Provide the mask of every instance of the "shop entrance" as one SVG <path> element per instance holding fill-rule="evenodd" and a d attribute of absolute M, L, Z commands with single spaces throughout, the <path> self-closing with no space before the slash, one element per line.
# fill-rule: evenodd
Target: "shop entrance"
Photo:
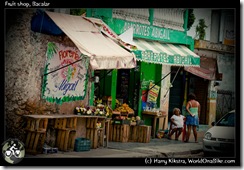
<path fill-rule="evenodd" d="M 189 92 L 191 92 L 195 93 L 197 100 L 200 103 L 201 107 L 201 111 L 199 121 L 200 124 L 207 124 L 207 120 L 206 120 L 208 115 L 207 114 L 207 102 L 208 88 L 209 80 L 204 79 L 200 77 L 194 75 L 190 73 L 189 84 Z"/>
<path fill-rule="evenodd" d="M 129 88 L 130 74 L 130 70 L 128 69 L 120 69 L 122 70 L 118 70 L 117 83 L 117 93 L 116 97 L 120 102 L 121 103 L 127 103 L 128 105 L 129 97 L 129 93 L 130 89 Z"/>
<path fill-rule="evenodd" d="M 117 83 L 117 99 L 122 103 L 126 103 L 134 110 L 135 114 L 136 115 L 137 115 L 138 109 L 139 93 L 140 83 L 140 79 L 139 66 L 135 67 L 137 68 L 129 69 L 122 69 L 118 70 Z"/>
<path fill-rule="evenodd" d="M 137 116 L 139 98 L 140 82 L 140 77 L 139 66 L 135 67 L 137 68 L 129 69 L 119 69 L 117 75 L 117 83 L 116 98 L 121 104 L 125 103 L 129 105 L 135 112 Z M 99 78 L 99 82 L 97 83 L 93 83 L 95 84 L 95 88 L 94 95 L 95 95 L 97 99 L 103 99 L 105 102 L 110 95 L 111 97 L 111 92 L 112 70 L 97 70 L 94 72 L 94 76 L 98 76 Z"/>
<path fill-rule="evenodd" d="M 176 67 L 172 66 L 171 69 L 171 75 L 170 82 L 171 82 L 173 87 L 170 88 L 169 101 L 169 107 L 168 116 L 170 121 L 170 117 L 173 115 L 172 112 L 175 107 L 179 108 L 181 110 L 183 104 L 184 98 L 184 81 L 183 72 L 181 68 L 179 72 L 178 73 L 177 75 L 177 69 L 178 71 L 179 67 Z"/>

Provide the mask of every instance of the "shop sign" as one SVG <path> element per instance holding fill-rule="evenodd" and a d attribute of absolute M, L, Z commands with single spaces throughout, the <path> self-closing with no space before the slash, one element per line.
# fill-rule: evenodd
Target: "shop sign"
<path fill-rule="evenodd" d="M 173 55 L 171 56 L 165 53 L 155 53 L 152 51 L 146 50 L 148 51 L 137 51 L 133 52 L 136 54 L 137 61 L 138 60 L 151 63 L 166 64 L 183 65 L 193 65 L 196 63 L 192 63 L 191 56 L 187 56 L 183 57 L 179 55 Z"/>
<path fill-rule="evenodd" d="M 57 43 L 51 42 L 48 43 L 46 57 L 47 55 L 47 59 L 45 67 L 43 83 L 43 89 L 42 94 L 43 98 L 50 102 L 55 102 L 59 104 L 70 101 L 80 100 L 84 99 L 86 90 L 87 82 L 87 75 L 89 60 L 83 55 L 80 52 L 76 47 L 67 47 Z"/>
<path fill-rule="evenodd" d="M 157 101 L 158 93 L 159 95 L 160 86 L 158 86 L 154 84 L 151 82 L 150 81 L 149 89 L 150 89 L 148 93 L 147 103 L 148 102 L 156 103 L 155 102 Z"/>
<path fill-rule="evenodd" d="M 123 32 L 124 32 L 130 28 L 133 27 L 133 34 L 136 36 L 143 36 L 145 38 L 150 38 L 170 41 L 170 30 L 168 29 L 155 27 L 141 24 L 137 23 L 130 22 L 126 22 L 124 23 Z"/>

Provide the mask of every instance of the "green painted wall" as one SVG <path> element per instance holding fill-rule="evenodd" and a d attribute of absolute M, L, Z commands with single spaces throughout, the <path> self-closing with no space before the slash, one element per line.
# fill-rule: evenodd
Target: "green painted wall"
<path fill-rule="evenodd" d="M 111 70 L 101 70 L 100 77 L 103 77 L 100 82 L 100 89 L 101 87 L 100 94 L 102 96 L 111 96 L 111 88 L 112 76 L 112 72 L 111 72 L 108 74 L 106 73 L 110 71 Z"/>
<path fill-rule="evenodd" d="M 142 95 L 143 93 L 144 95 L 149 88 L 150 81 L 151 82 L 155 83 L 160 82 L 156 85 L 161 86 L 161 82 L 160 81 L 161 77 L 162 65 L 157 64 L 153 64 L 149 63 L 141 62 L 141 67 L 142 81 L 141 85 Z M 151 121 L 153 121 L 149 118 L 145 119 L 145 124 L 147 125 L 151 125 Z M 159 91 L 159 95 L 157 99 L 157 105 L 159 106 L 160 97 L 160 93 Z M 142 109 L 141 107 L 140 109 Z"/>

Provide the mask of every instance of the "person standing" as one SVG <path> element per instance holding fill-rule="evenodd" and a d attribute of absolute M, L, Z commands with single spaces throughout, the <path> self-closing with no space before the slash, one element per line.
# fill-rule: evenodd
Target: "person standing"
<path fill-rule="evenodd" d="M 185 142 L 188 142 L 191 134 L 191 130 L 193 130 L 193 134 L 195 139 L 196 144 L 198 142 L 197 133 L 197 126 L 199 126 L 200 109 L 200 105 L 198 101 L 197 102 L 196 97 L 194 93 L 190 93 L 188 96 L 188 101 L 186 105 L 187 116 L 186 117 L 186 123 L 185 121 L 187 128 L 186 138 Z"/>

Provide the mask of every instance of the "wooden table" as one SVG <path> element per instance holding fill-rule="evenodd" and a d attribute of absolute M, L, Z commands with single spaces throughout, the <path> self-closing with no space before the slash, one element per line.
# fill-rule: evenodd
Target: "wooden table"
<path fill-rule="evenodd" d="M 35 154 L 38 152 L 42 152 L 42 148 L 44 144 L 46 137 L 46 132 L 48 124 L 48 120 L 51 119 L 55 119 L 54 128 L 58 130 L 57 138 L 56 143 L 57 147 L 61 150 L 66 151 L 69 149 L 74 149 L 75 136 L 76 130 L 77 116 L 75 115 L 53 114 L 51 115 L 24 115 L 24 116 L 27 120 L 27 124 L 25 130 L 27 133 L 25 144 L 26 153 L 27 152 Z"/>
<path fill-rule="evenodd" d="M 152 134 L 152 138 L 155 138 L 156 134 L 156 127 L 157 119 L 164 117 L 166 117 L 166 115 L 164 111 L 155 112 L 151 111 L 143 111 L 142 113 L 144 118 L 143 119 L 146 117 L 150 117 L 153 118 Z"/>
<path fill-rule="evenodd" d="M 63 151 L 74 150 L 76 127 L 78 118 L 86 118 L 86 138 L 90 139 L 92 143 L 91 149 L 92 148 L 94 149 L 100 146 L 104 146 L 104 139 L 106 139 L 106 146 L 108 146 L 108 140 L 107 136 L 109 135 L 109 122 L 111 120 L 106 118 L 108 117 L 103 116 L 77 115 L 52 114 L 48 115 L 23 115 L 27 120 L 27 127 L 24 129 L 27 131 L 26 144 L 25 142 L 27 152 L 32 153 L 41 152 L 45 141 L 48 122 L 49 119 L 54 119 L 54 128 L 58 130 L 56 141 L 56 145 L 58 149 Z M 101 128 L 97 128 L 97 122 L 101 122 Z"/>

